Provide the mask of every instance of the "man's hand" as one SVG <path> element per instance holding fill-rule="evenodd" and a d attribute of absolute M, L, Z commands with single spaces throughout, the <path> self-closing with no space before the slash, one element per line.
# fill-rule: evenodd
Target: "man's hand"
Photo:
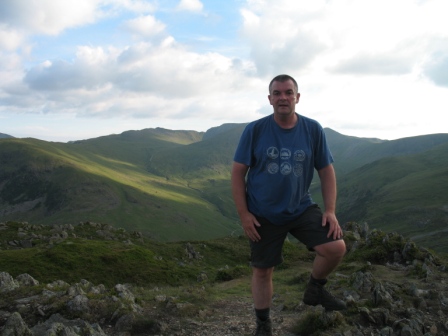
<path fill-rule="evenodd" d="M 246 213 L 240 216 L 240 218 L 242 225 L 244 231 L 247 237 L 254 242 L 258 242 L 261 238 L 256 228 L 261 226 L 259 222 L 258 222 L 253 214 L 249 212 L 246 212 Z"/>
<path fill-rule="evenodd" d="M 323 214 L 322 222 L 322 226 L 329 225 L 329 231 L 327 237 L 333 236 L 333 239 L 340 239 L 343 235 L 343 233 L 335 214 L 336 200 L 337 193 L 336 189 L 336 178 L 334 168 L 332 164 L 331 164 L 319 170 L 318 172 L 321 183 L 322 195 L 324 203 L 325 212 Z"/>
<path fill-rule="evenodd" d="M 323 215 L 322 220 L 322 226 L 330 225 L 329 226 L 329 231 L 327 237 L 333 236 L 333 239 L 338 239 L 342 237 L 343 235 L 342 229 L 339 224 L 337 219 L 335 213 L 326 211 Z"/>
<path fill-rule="evenodd" d="M 242 225 L 244 231 L 246 235 L 250 240 L 254 242 L 258 242 L 261 238 L 257 231 L 256 227 L 260 227 L 261 226 L 258 222 L 253 214 L 248 211 L 247 203 L 246 198 L 246 186 L 245 177 L 249 169 L 249 166 L 240 163 L 234 162 L 232 169 L 232 176 L 231 180 L 232 186 L 232 192 L 234 200 Z"/>

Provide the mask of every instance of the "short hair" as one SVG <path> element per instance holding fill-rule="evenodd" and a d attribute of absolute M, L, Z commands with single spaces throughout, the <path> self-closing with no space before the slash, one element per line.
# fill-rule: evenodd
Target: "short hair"
<path fill-rule="evenodd" d="M 277 76 L 273 78 L 269 84 L 269 93 L 271 93 L 271 90 L 273 82 L 277 81 L 278 82 L 285 82 L 289 80 L 291 80 L 293 83 L 297 94 L 298 92 L 298 85 L 295 79 L 289 75 L 285 74 L 280 74 L 282 75 L 277 75 Z"/>

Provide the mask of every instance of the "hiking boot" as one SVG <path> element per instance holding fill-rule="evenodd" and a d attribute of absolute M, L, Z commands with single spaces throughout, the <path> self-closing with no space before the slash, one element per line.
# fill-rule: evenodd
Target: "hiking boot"
<path fill-rule="evenodd" d="M 305 304 L 314 306 L 318 305 L 322 305 L 326 311 L 343 310 L 347 308 L 346 304 L 343 300 L 336 298 L 329 292 L 325 289 L 323 285 L 315 283 L 310 282 L 307 287 L 304 294 L 303 301 Z"/>
<path fill-rule="evenodd" d="M 256 323 L 257 327 L 256 329 L 255 336 L 272 336 L 272 323 L 270 318 L 269 318 L 265 321 L 263 321 L 259 319 L 257 319 Z"/>

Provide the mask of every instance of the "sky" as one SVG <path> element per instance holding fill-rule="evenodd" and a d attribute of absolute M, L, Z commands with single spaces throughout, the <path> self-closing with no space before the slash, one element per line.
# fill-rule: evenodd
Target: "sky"
<path fill-rule="evenodd" d="M 246 123 L 273 113 L 268 98 L 268 84 L 274 76 L 285 73 L 294 77 L 299 84 L 300 100 L 296 108 L 298 113 L 316 120 L 322 125 L 345 135 L 393 140 L 406 137 L 448 132 L 446 117 L 448 108 L 448 0 L 438 0 L 146 0 L 0 0 L 0 132 L 21 138 L 27 137 L 60 142 L 87 139 L 126 131 L 160 127 L 175 130 L 205 131 L 226 123 Z"/>

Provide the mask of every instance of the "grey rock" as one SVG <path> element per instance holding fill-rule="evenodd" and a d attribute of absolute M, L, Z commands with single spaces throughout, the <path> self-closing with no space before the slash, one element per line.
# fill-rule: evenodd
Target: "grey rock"
<path fill-rule="evenodd" d="M 123 299 L 134 303 L 135 301 L 135 297 L 128 287 L 128 286 L 120 284 L 118 284 L 115 286 L 115 290 L 118 292 L 118 296 Z"/>
<path fill-rule="evenodd" d="M 71 300 L 67 303 L 67 306 L 69 310 L 74 311 L 84 312 L 89 310 L 89 305 L 88 307 L 89 299 L 84 295 L 77 295 Z"/>
<path fill-rule="evenodd" d="M 13 279 L 13 277 L 8 273 L 4 272 L 0 272 L 0 292 L 6 292 L 14 290 L 17 288 L 19 288 L 19 283 Z"/>
<path fill-rule="evenodd" d="M 358 271 L 352 275 L 351 282 L 352 280 L 352 287 L 362 292 L 370 292 L 372 288 L 373 284 L 373 275 L 369 272 L 364 272 Z"/>
<path fill-rule="evenodd" d="M 125 314 L 119 318 L 115 325 L 115 329 L 118 331 L 122 332 L 125 331 L 130 331 L 132 330 L 132 326 L 135 318 L 133 314 Z"/>
<path fill-rule="evenodd" d="M 26 324 L 23 320 L 21 316 L 18 312 L 14 312 L 8 319 L 2 332 L 1 331 L 1 336 L 32 336 L 33 334 Z"/>
<path fill-rule="evenodd" d="M 39 285 L 39 282 L 30 275 L 26 273 L 22 274 L 20 274 L 20 275 L 16 277 L 16 281 L 18 282 L 20 286 L 35 286 Z"/>
<path fill-rule="evenodd" d="M 53 314 L 48 320 L 41 324 L 37 325 L 31 329 L 35 336 L 51 336 L 55 335 L 74 336 L 79 336 L 83 335 L 88 336 L 107 336 L 102 329 L 97 323 L 91 324 L 80 319 L 72 320 L 68 320 L 64 318 L 59 314 Z"/>

